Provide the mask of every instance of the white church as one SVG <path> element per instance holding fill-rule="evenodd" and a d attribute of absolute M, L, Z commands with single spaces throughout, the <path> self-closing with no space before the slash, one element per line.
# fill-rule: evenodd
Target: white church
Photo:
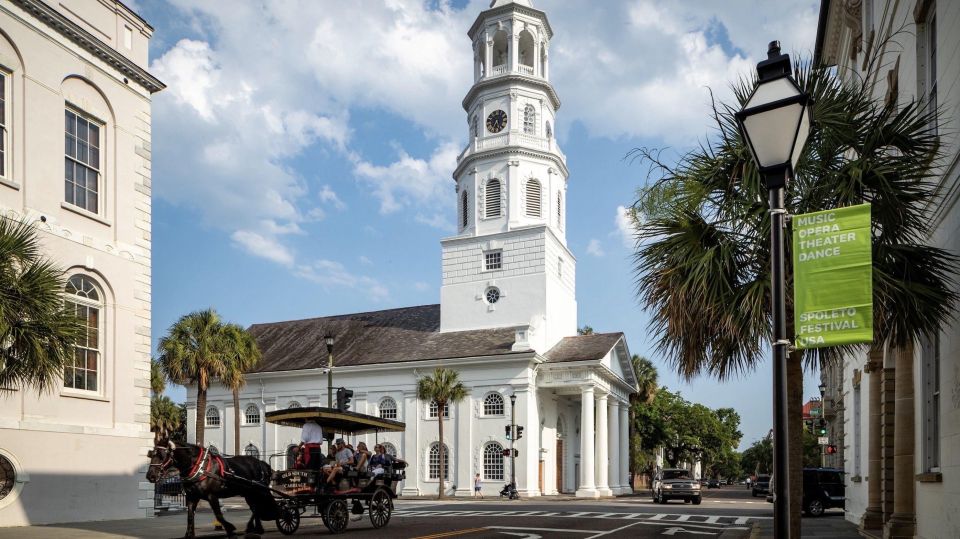
<path fill-rule="evenodd" d="M 378 441 L 409 462 L 402 495 L 436 494 L 440 484 L 437 408 L 416 398 L 416 381 L 440 366 L 457 370 L 470 395 L 446 411 L 444 425 L 448 473 L 443 485 L 449 495 L 471 496 L 474 475 L 481 474 L 485 494 L 496 494 L 510 478 L 510 461 L 502 452 L 511 445 L 504 430 L 511 420 L 510 397 L 515 395 L 516 421 L 525 430 L 515 446 L 517 488 L 524 497 L 570 493 L 589 498 L 628 493 L 628 402 L 638 387 L 623 333 L 577 335 L 576 261 L 565 239 L 567 165 L 552 132 L 560 101 L 549 79 L 549 47 L 553 33 L 545 13 L 532 7 L 529 0 L 494 0 L 468 30 L 474 53 L 474 82 L 463 101 L 471 137 L 455 168 L 458 234 L 442 240 L 442 283 L 440 304 L 254 325 L 250 328 L 264 356 L 259 369 L 247 375 L 247 385 L 241 394 L 241 444 L 245 453 L 260 456 L 278 470 L 288 466 L 289 449 L 299 442 L 299 429 L 264 423 L 264 412 L 299 406 L 327 406 L 326 335 L 334 337 L 334 384 L 355 391 L 350 410 L 406 422 L 406 432 L 381 434 Z M 188 424 L 192 426 L 198 413 L 205 417 L 206 441 L 231 454 L 234 444 L 232 393 L 215 384 L 208 394 L 208 409 L 196 410 L 195 388 L 188 388 Z M 373 434 L 352 441 L 374 442 Z"/>

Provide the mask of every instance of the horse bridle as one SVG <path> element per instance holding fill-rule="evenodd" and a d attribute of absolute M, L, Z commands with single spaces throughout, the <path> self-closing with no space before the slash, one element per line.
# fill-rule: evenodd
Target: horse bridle
<path fill-rule="evenodd" d="M 163 477 L 168 468 L 173 462 L 173 452 L 175 451 L 176 447 L 173 441 L 169 441 L 167 446 L 155 446 L 155 449 L 162 449 L 168 451 L 166 458 L 162 463 L 150 463 L 149 467 L 157 466 L 159 467 L 158 476 Z"/>

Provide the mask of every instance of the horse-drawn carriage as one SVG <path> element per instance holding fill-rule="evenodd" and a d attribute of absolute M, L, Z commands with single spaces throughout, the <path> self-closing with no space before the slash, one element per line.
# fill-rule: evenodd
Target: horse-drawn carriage
<path fill-rule="evenodd" d="M 331 533 L 340 533 L 348 526 L 351 516 L 368 513 L 373 528 L 383 528 L 391 518 L 398 483 L 405 478 L 405 461 L 394 460 L 374 472 L 347 466 L 332 485 L 326 482 L 326 472 L 318 469 L 294 469 L 274 471 L 267 464 L 252 457 L 223 457 L 208 449 L 194 445 L 167 442 L 158 445 L 150 454 L 151 462 L 146 478 L 152 482 L 162 479 L 169 470 L 178 469 L 183 486 L 188 508 L 187 537 L 193 537 L 195 508 L 200 499 L 208 500 L 217 518 L 232 538 L 235 527 L 224 519 L 219 507 L 219 499 L 236 496 L 243 496 L 253 512 L 246 531 L 263 533 L 262 520 L 276 520 L 277 527 L 285 536 L 295 533 L 306 510 L 313 506 Z M 309 407 L 266 412 L 266 422 L 301 428 L 308 421 L 314 421 L 328 434 L 352 436 L 404 430 L 404 423 L 363 414 L 319 407 Z"/>
<path fill-rule="evenodd" d="M 274 472 L 270 487 L 276 498 L 279 509 L 277 527 L 283 534 L 290 535 L 298 529 L 301 515 L 310 507 L 315 507 L 327 528 L 333 533 L 340 533 L 347 527 L 351 514 L 358 515 L 368 512 L 371 523 L 375 529 L 385 526 L 390 521 L 397 485 L 405 478 L 404 461 L 393 461 L 376 474 L 351 467 L 346 468 L 334 485 L 328 485 L 324 480 L 324 472 L 319 470 L 297 469 Z M 331 408 L 309 407 L 266 412 L 266 422 L 302 428 L 305 422 L 313 420 L 327 433 L 352 436 L 404 430 L 404 423 L 352 412 L 342 412 Z"/>

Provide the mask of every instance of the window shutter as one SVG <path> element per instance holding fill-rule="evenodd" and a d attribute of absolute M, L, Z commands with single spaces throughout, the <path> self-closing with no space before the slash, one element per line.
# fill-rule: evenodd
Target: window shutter
<path fill-rule="evenodd" d="M 461 197 L 461 227 L 465 229 L 468 225 L 468 218 L 469 214 L 468 203 L 468 194 L 466 190 L 464 190 Z"/>
<path fill-rule="evenodd" d="M 557 223 L 557 227 L 562 230 L 563 229 L 562 212 L 562 193 L 557 192 L 557 197 L 556 209 Z"/>
<path fill-rule="evenodd" d="M 488 218 L 493 218 L 501 216 L 501 186 L 500 181 L 496 179 L 492 179 L 487 183 L 485 191 L 485 216 Z"/>
<path fill-rule="evenodd" d="M 541 184 L 536 180 L 529 180 L 526 185 L 526 215 L 529 217 L 539 218 L 542 216 L 541 191 Z"/>

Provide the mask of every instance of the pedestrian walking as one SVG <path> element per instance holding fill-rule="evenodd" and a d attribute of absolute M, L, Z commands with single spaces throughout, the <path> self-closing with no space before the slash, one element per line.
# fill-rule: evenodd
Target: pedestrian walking
<path fill-rule="evenodd" d="M 474 497 L 478 497 L 483 498 L 482 489 L 482 481 L 481 476 L 478 472 L 475 477 L 474 484 Z"/>

